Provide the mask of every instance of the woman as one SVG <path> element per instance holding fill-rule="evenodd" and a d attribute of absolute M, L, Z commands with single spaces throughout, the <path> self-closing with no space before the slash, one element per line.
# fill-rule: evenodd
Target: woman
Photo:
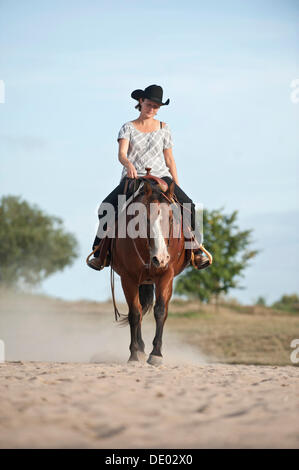
<path fill-rule="evenodd" d="M 172 140 L 170 128 L 167 124 L 154 119 L 160 107 L 169 104 L 169 99 L 163 104 L 163 92 L 162 87 L 155 85 L 151 85 L 143 90 L 139 89 L 132 92 L 131 97 L 139 102 L 135 107 L 140 111 L 139 117 L 133 121 L 129 121 L 122 126 L 118 134 L 119 150 L 118 156 L 119 160 L 123 166 L 120 183 L 103 201 L 113 204 L 114 208 L 117 209 L 118 195 L 123 194 L 126 177 L 131 178 L 136 178 L 146 174 L 145 167 L 150 167 L 152 175 L 160 177 L 169 184 L 174 181 L 175 185 L 174 192 L 177 198 L 181 204 L 186 203 L 191 203 L 191 227 L 194 231 L 195 215 L 195 206 L 193 202 L 182 190 L 179 186 L 176 166 L 172 151 Z M 208 258 L 204 256 L 200 249 L 194 251 L 194 263 L 199 270 L 209 266 L 209 262 Z M 95 251 L 94 258 L 88 261 L 88 265 L 92 268 L 98 270 L 104 269 Z M 101 239 L 96 236 L 93 246 L 93 250 L 100 243 Z M 102 212 L 100 207 L 99 212 Z"/>

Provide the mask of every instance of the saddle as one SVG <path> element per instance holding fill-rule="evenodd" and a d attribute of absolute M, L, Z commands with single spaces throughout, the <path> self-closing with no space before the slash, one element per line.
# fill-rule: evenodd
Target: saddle
<path fill-rule="evenodd" d="M 151 168 L 146 167 L 148 168 L 145 168 L 147 172 L 146 175 L 140 177 L 136 179 L 127 178 L 125 184 L 124 191 L 124 195 L 125 193 L 126 195 L 128 188 L 130 192 L 135 192 L 135 191 L 139 186 L 142 180 L 147 181 L 158 185 L 162 192 L 166 192 L 168 188 L 168 185 L 163 179 L 150 174 L 150 172 Z"/>

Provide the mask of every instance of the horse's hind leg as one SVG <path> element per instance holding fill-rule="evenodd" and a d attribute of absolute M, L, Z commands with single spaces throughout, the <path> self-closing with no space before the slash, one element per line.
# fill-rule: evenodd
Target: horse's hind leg
<path fill-rule="evenodd" d="M 141 337 L 141 329 L 142 309 L 141 305 L 139 301 L 139 289 L 137 285 L 128 277 L 121 277 L 121 281 L 124 292 L 129 309 L 128 319 L 130 326 L 131 339 L 130 346 L 130 350 L 131 354 L 129 360 L 130 361 L 139 361 L 138 352 L 143 342 L 143 350 L 144 348 L 144 344 Z M 142 343 L 139 342 L 141 338 Z"/>
<path fill-rule="evenodd" d="M 142 338 L 141 329 L 141 325 L 142 317 L 141 320 L 137 328 L 137 336 L 138 348 L 137 355 L 139 360 L 143 362 L 145 362 L 146 361 L 145 346 L 144 342 Z"/>

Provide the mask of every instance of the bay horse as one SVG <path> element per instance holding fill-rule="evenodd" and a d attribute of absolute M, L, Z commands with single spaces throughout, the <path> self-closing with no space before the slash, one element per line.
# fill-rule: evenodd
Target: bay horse
<path fill-rule="evenodd" d="M 164 180 L 150 175 L 152 179 L 140 178 L 144 184 L 139 194 L 127 205 L 125 225 L 127 229 L 132 223 L 134 213 L 128 216 L 132 202 L 137 203 L 142 203 L 146 209 L 142 224 L 146 236 L 133 238 L 129 236 L 121 237 L 117 233 L 111 243 L 111 277 L 113 269 L 120 276 L 121 283 L 129 310 L 128 315 L 123 315 L 122 323 L 129 323 L 131 336 L 129 361 L 138 361 L 145 358 L 145 345 L 142 338 L 141 327 L 143 315 L 151 309 L 154 303 L 154 286 L 155 288 L 155 296 L 154 315 L 156 323 L 156 330 L 153 342 L 153 348 L 148 358 L 147 362 L 152 365 L 158 365 L 162 363 L 162 341 L 163 329 L 168 313 L 168 305 L 172 295 L 174 277 L 181 273 L 190 262 L 191 250 L 185 250 L 185 239 L 182 227 L 182 217 L 176 217 L 173 210 L 174 197 L 174 181 L 168 186 Z M 171 227 L 169 231 L 163 232 L 163 228 Z M 163 189 L 162 184 L 166 185 L 167 190 Z M 181 208 L 178 212 L 181 216 Z"/>

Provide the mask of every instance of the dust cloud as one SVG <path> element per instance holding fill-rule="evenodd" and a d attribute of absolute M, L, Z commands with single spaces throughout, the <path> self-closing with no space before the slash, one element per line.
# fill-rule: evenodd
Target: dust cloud
<path fill-rule="evenodd" d="M 5 343 L 5 361 L 40 361 L 69 362 L 126 363 L 129 356 L 130 333 L 129 326 L 121 327 L 115 322 L 112 302 L 97 302 L 83 301 L 71 302 L 39 295 L 21 294 L 15 294 L 11 292 L 0 292 L 0 338 Z M 167 329 L 166 321 L 163 338 L 163 348 L 164 364 L 205 364 L 206 360 L 199 350 L 183 343 L 177 335 Z M 155 323 L 152 311 L 146 315 L 143 320 L 142 331 L 146 354 L 150 354 L 155 331 Z M 121 313 L 127 314 L 128 309 L 126 304 L 117 304 Z"/>

